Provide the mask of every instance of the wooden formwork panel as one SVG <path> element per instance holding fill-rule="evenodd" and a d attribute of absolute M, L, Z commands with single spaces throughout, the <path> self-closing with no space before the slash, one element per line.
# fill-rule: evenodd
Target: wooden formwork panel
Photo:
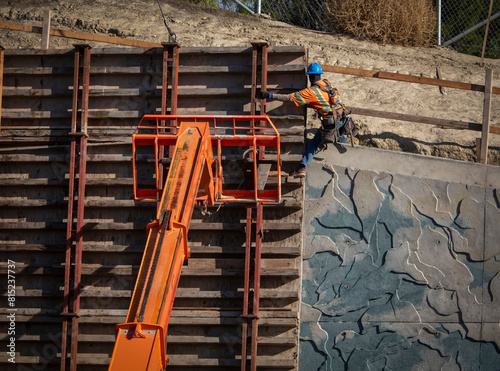
<path fill-rule="evenodd" d="M 4 351 L 0 356 L 1 369 L 41 367 L 46 370 L 59 369 L 60 357 L 68 192 L 70 131 L 72 110 L 74 50 L 5 50 L 5 57 L 0 149 L 0 272 L 6 274 L 8 259 L 16 262 L 16 365 L 9 364 Z M 155 205 L 133 201 L 131 135 L 143 114 L 161 113 L 162 49 L 91 49 L 87 166 L 83 247 L 81 313 L 78 340 L 78 370 L 106 370 L 114 343 L 114 325 L 124 321 L 146 241 L 146 224 L 155 218 Z M 241 333 L 243 296 L 246 206 L 215 205 L 206 216 L 195 210 L 189 234 L 192 256 L 183 268 L 167 341 L 167 352 L 170 358 L 169 369 L 239 369 L 241 361 Z M 281 134 L 283 204 L 264 208 L 258 370 L 294 370 L 297 350 L 303 189 L 301 182 L 285 177 L 300 159 L 304 139 L 305 109 L 269 100 L 266 110 Z M 177 114 L 248 114 L 250 109 L 252 47 L 235 48 L 180 48 L 179 84 Z M 305 87 L 306 52 L 303 47 L 269 47 L 268 90 L 284 93 Z M 9 326 L 6 316 L 1 315 L 0 331 L 3 335 Z M 0 342 L 3 347 L 6 339 L 2 336 Z M 271 175 L 269 182 L 277 182 Z"/>

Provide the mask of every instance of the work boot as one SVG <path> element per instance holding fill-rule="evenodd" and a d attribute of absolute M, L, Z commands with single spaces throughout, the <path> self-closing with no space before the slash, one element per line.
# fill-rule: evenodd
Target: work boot
<path fill-rule="evenodd" d="M 306 166 L 305 166 L 301 164 L 295 171 L 290 174 L 292 176 L 296 178 L 304 178 L 306 175 Z"/>

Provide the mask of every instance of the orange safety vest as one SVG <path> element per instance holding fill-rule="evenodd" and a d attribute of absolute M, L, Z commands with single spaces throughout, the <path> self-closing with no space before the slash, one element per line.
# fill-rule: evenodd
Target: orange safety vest
<path fill-rule="evenodd" d="M 332 113 L 332 108 L 336 110 L 337 114 L 336 121 L 342 117 L 344 106 L 342 102 L 337 88 L 327 80 L 320 80 L 312 86 L 290 94 L 293 101 L 298 106 L 309 104 L 314 110 L 316 110 L 319 116 L 323 116 Z M 330 95 L 329 90 L 334 94 Z"/>

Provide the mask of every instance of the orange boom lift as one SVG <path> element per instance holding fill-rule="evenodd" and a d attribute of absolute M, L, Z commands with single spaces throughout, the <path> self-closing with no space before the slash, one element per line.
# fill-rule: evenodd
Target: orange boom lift
<path fill-rule="evenodd" d="M 136 200 L 159 202 L 155 221 L 147 226 L 148 238 L 126 321 L 115 328 L 116 340 L 109 370 L 164 370 L 169 362 L 166 353 L 166 336 L 175 296 L 184 261 L 189 258 L 187 235 L 194 208 L 197 204 L 204 208 L 217 202 L 240 202 L 259 203 L 280 202 L 281 187 L 280 180 L 280 157 L 279 134 L 267 116 L 205 116 L 145 115 L 133 135 L 133 156 L 134 196 Z M 241 163 L 245 163 L 245 172 L 252 175 L 244 188 L 226 186 L 223 165 L 226 159 L 225 153 L 236 150 L 241 154 Z M 149 179 L 155 182 L 155 187 L 141 188 L 138 174 L 148 174 L 141 166 L 154 163 L 154 170 Z M 263 186 L 272 167 L 278 180 L 274 189 Z M 273 161 L 265 160 L 265 147 L 272 147 Z M 163 183 L 163 171 L 168 166 L 168 172 Z M 170 148 L 171 157 L 165 156 Z M 144 161 L 147 156 L 150 162 Z"/>

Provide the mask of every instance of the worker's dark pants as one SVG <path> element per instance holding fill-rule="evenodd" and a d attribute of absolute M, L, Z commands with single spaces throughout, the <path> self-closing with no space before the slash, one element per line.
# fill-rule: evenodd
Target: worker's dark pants
<path fill-rule="evenodd" d="M 321 143 L 321 131 L 322 130 L 318 129 L 315 134 L 312 140 L 309 141 L 307 145 L 306 150 L 302 158 L 301 163 L 302 165 L 307 166 L 310 164 L 317 150 Z M 336 127 L 339 129 L 343 127 L 347 121 L 347 119 L 343 119 L 335 122 Z M 344 135 L 340 135 L 340 143 L 349 143 Z"/>

